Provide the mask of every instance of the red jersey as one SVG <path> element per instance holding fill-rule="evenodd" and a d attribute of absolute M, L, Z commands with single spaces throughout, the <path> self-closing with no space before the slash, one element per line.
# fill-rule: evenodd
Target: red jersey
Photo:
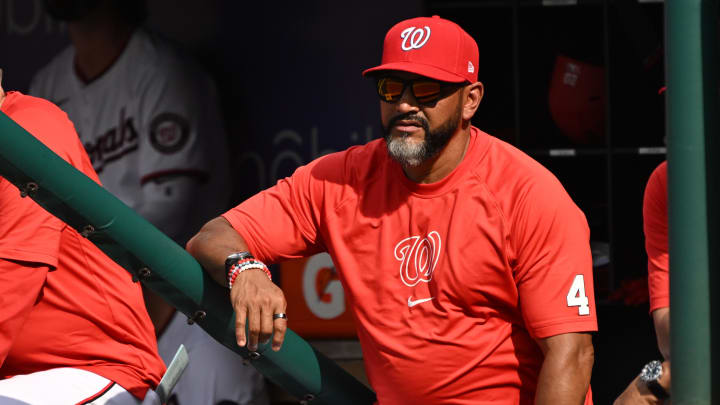
<path fill-rule="evenodd" d="M 158 355 L 153 328 L 144 306 L 140 285 L 132 282 L 131 275 L 73 229 L 46 211 L 29 198 L 21 198 L 18 189 L 0 176 L 0 268 L 7 273 L 1 274 L 0 296 L 4 297 L 3 313 L 0 317 L 0 379 L 60 367 L 74 367 L 95 373 L 117 383 L 138 398 L 144 398 L 148 388 L 155 388 L 166 368 Z M 71 123 L 63 112 L 49 102 L 10 91 L 2 105 L 2 111 L 60 156 L 98 183 L 98 178 Z M 28 285 L 24 277 L 9 278 L 7 272 L 16 262 L 22 262 L 24 267 L 14 266 L 28 275 L 27 279 L 38 279 L 37 285 Z"/>
<path fill-rule="evenodd" d="M 648 256 L 648 281 L 650 300 L 650 312 L 660 308 L 669 307 L 669 261 L 668 238 L 668 223 L 667 162 L 663 162 L 654 170 L 649 179 L 645 191 L 643 205 L 643 219 L 646 251 Z"/>
<path fill-rule="evenodd" d="M 247 200 L 224 215 L 260 260 L 272 262 L 327 251 L 334 261 L 356 320 L 368 377 L 381 405 L 408 404 L 533 404 L 543 356 L 534 339 L 578 331 L 597 330 L 593 292 L 589 230 L 584 216 L 550 172 L 515 148 L 474 128 L 464 160 L 442 181 L 423 185 L 407 180 L 400 165 L 389 158 L 383 139 L 314 160 L 271 188 Z"/>

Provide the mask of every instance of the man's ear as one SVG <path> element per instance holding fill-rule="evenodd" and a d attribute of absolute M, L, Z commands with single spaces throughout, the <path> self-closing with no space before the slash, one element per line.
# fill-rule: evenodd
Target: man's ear
<path fill-rule="evenodd" d="M 462 116 L 463 120 L 470 121 L 474 115 L 477 110 L 482 99 L 484 94 L 484 85 L 480 82 L 476 82 L 466 86 L 465 91 L 465 96 L 464 100 Z"/>

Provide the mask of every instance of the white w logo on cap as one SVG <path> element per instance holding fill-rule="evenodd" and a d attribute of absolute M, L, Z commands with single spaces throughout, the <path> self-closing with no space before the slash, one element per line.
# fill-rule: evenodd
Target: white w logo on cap
<path fill-rule="evenodd" d="M 408 51 L 414 49 L 418 49 L 425 45 L 429 38 L 431 32 L 429 27 L 425 26 L 424 28 L 409 27 L 402 31 L 401 36 L 403 39 L 401 47 L 404 51 Z"/>

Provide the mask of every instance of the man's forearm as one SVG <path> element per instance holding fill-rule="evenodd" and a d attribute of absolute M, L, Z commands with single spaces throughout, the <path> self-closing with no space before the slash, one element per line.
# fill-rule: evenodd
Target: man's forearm
<path fill-rule="evenodd" d="M 652 313 L 655 329 L 658 347 L 665 360 L 670 360 L 671 356 L 670 347 L 670 311 L 669 307 L 665 307 L 656 310 Z"/>
<path fill-rule="evenodd" d="M 576 349 L 569 349 L 565 350 L 561 348 L 549 350 L 545 353 L 545 358 L 539 376 L 535 402 L 536 405 L 582 405 L 588 392 L 594 357 L 592 346 L 584 347 Z"/>
<path fill-rule="evenodd" d="M 218 217 L 209 222 L 188 242 L 186 247 L 188 251 L 219 284 L 226 286 L 227 284 L 226 275 L 224 265 L 225 258 L 231 253 L 248 250 L 246 243 L 241 237 L 224 218 Z"/>
<path fill-rule="evenodd" d="M 230 294 L 230 299 L 236 315 L 235 329 L 238 345 L 242 347 L 246 345 L 250 351 L 256 351 L 259 343 L 272 338 L 272 349 L 276 351 L 280 350 L 287 326 L 287 318 L 276 318 L 274 315 L 286 312 L 287 303 L 281 290 L 260 270 L 246 272 L 234 281 Z M 219 217 L 208 222 L 188 243 L 186 248 L 220 285 L 227 285 L 224 262 L 228 255 L 235 252 L 248 251 L 247 244 L 225 218 Z"/>

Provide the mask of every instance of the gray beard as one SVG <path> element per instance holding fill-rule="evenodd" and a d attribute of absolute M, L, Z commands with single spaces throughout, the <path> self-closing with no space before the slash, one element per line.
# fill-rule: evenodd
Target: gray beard
<path fill-rule="evenodd" d="M 425 118 L 403 115 L 395 117 L 389 122 L 388 127 L 384 127 L 384 138 L 386 141 L 387 150 L 390 157 L 404 167 L 417 167 L 428 160 L 437 156 L 442 149 L 446 146 L 458 127 L 460 118 L 461 108 L 458 108 L 457 112 L 436 129 L 431 131 Z M 425 133 L 425 138 L 420 142 L 411 141 L 407 136 L 393 136 L 389 133 L 395 121 L 404 119 L 413 119 L 421 125 Z"/>
<path fill-rule="evenodd" d="M 404 137 L 403 138 L 396 137 L 387 139 L 387 150 L 390 157 L 404 167 L 418 167 L 422 162 L 431 157 L 427 147 L 427 142 L 423 141 L 419 143 L 415 143 L 408 140 Z"/>

